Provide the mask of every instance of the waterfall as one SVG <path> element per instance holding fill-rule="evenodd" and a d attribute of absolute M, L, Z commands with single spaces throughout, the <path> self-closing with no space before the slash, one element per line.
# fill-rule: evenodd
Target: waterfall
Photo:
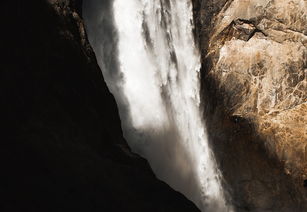
<path fill-rule="evenodd" d="M 199 53 L 194 43 L 193 32 L 192 6 L 190 0 L 121 0 L 107 1 L 91 0 L 84 3 L 84 16 L 88 34 L 106 81 L 118 104 L 120 112 L 124 134 L 132 150 L 146 158 L 157 176 L 175 189 L 183 193 L 204 211 L 232 211 L 228 205 L 222 188 L 220 175 L 212 152 L 209 146 L 206 129 L 203 122 L 200 107 L 200 77 L 199 73 L 200 65 L 200 58 Z"/>

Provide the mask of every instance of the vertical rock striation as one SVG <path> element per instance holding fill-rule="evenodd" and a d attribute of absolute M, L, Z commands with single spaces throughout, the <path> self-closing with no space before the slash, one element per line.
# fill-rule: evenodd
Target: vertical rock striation
<path fill-rule="evenodd" d="M 238 209 L 261 211 L 305 211 L 307 202 L 307 190 L 304 186 L 304 182 L 307 178 L 307 43 L 307 5 L 305 0 L 286 0 L 282 1 L 268 0 L 224 0 L 220 1 L 210 0 L 193 0 L 196 27 L 195 32 L 202 54 L 202 93 L 209 131 L 213 145 L 226 181 L 234 202 Z"/>

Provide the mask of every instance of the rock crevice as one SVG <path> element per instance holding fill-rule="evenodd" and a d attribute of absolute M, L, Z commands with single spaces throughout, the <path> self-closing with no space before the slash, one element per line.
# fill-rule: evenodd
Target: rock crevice
<path fill-rule="evenodd" d="M 303 185 L 306 178 L 307 112 L 306 106 L 307 98 L 306 58 L 307 52 L 306 40 L 307 6 L 304 0 L 285 1 L 257 0 L 244 1 L 236 0 L 231 1 L 199 0 L 193 0 L 196 35 L 202 55 L 202 64 L 201 77 L 202 88 L 201 93 L 204 106 L 204 117 L 206 118 L 211 141 L 225 178 L 235 203 L 241 209 L 261 211 L 304 211 L 307 203 L 307 192 Z"/>

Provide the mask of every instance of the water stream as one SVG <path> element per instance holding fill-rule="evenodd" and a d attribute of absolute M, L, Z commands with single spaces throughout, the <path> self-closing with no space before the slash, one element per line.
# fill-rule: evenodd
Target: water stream
<path fill-rule="evenodd" d="M 221 181 L 221 177 L 212 152 L 209 145 L 206 129 L 202 117 L 200 106 L 200 73 L 200 55 L 194 43 L 193 32 L 192 3 L 188 0 L 121 0 L 107 1 L 91 0 L 84 3 L 84 16 L 89 39 L 93 47 L 107 83 L 117 102 L 120 112 L 124 134 L 132 150 L 146 158 L 157 176 L 175 189 L 181 192 L 190 199 L 203 211 L 231 211 L 225 199 Z"/>

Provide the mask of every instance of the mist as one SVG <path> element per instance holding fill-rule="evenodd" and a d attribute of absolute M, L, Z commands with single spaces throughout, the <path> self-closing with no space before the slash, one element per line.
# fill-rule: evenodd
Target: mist
<path fill-rule="evenodd" d="M 206 128 L 202 119 L 200 105 L 200 78 L 199 74 L 200 64 L 200 56 L 194 42 L 193 33 L 192 4 L 187 0 L 113 0 L 90 0 L 84 1 L 83 14 L 89 39 L 96 54 L 97 60 L 109 88 L 116 100 L 119 108 L 124 135 L 133 151 L 147 159 L 158 178 L 166 182 L 175 189 L 181 192 L 194 202 L 203 211 L 232 211 L 231 206 L 228 205 L 221 183 L 221 175 L 218 169 L 208 141 Z"/>

